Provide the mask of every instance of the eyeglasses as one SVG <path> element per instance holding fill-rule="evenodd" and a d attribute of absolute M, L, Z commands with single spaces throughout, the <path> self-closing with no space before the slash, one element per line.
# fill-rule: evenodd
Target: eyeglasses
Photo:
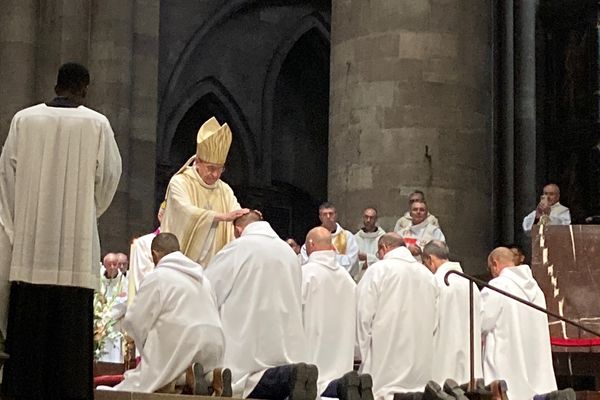
<path fill-rule="evenodd" d="M 225 167 L 224 165 L 220 165 L 212 164 L 202 161 L 200 161 L 200 164 L 203 164 L 209 173 L 213 174 L 218 173 L 216 174 L 221 174 L 225 171 Z"/>

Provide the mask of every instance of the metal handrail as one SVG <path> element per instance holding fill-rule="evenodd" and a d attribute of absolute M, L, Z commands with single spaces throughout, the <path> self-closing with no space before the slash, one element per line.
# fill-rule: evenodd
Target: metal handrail
<path fill-rule="evenodd" d="M 559 315 L 537 305 L 491 285 L 483 281 L 459 271 L 451 270 L 444 275 L 444 282 L 448 287 L 450 284 L 448 277 L 453 274 L 457 275 L 472 282 L 496 292 L 523 304 L 567 323 L 596 336 L 600 337 L 600 333 L 590 329 L 576 322 Z M 472 391 L 475 390 L 474 364 L 474 322 L 473 291 L 473 285 L 469 284 L 469 291 L 470 325 L 470 380 L 468 386 L 468 391 Z"/>

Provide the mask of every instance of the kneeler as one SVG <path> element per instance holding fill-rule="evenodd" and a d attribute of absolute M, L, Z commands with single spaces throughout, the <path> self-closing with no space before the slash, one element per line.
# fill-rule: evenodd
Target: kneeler
<path fill-rule="evenodd" d="M 141 358 L 135 356 L 136 351 L 134 342 L 129 336 L 125 335 L 125 341 L 126 345 L 125 354 L 125 361 L 123 365 L 123 370 L 125 371 L 136 368 L 141 359 Z M 122 382 L 124 378 L 123 373 L 119 374 L 106 374 L 102 375 L 94 376 L 93 384 L 94 388 L 101 385 L 113 387 Z"/>

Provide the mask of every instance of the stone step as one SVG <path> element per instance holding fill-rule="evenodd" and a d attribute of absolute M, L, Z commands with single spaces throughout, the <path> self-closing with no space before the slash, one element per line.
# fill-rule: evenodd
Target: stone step
<path fill-rule="evenodd" d="M 579 400 L 600 400 L 600 392 L 588 391 L 577 391 L 576 394 L 576 399 Z"/>
<path fill-rule="evenodd" d="M 241 399 L 205 396 L 199 396 L 176 394 L 148 393 L 141 393 L 117 391 L 94 390 L 94 400 L 219 400 L 243 400 Z"/>

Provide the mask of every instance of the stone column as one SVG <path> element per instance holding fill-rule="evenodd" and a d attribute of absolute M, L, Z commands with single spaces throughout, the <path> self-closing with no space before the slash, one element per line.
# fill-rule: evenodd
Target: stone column
<path fill-rule="evenodd" d="M 537 0 L 521 0 L 514 2 L 514 15 L 515 77 L 514 81 L 515 85 L 514 129 L 515 197 L 515 235 L 519 243 L 530 243 L 521 228 L 523 218 L 537 205 L 536 174 L 536 104 L 535 39 Z"/>
<path fill-rule="evenodd" d="M 150 232 L 156 222 L 155 214 L 154 193 L 156 131 L 157 112 L 159 24 L 160 0 L 135 0 L 132 72 L 131 119 L 130 153 L 128 157 L 129 171 L 129 231 L 131 237 Z"/>
<path fill-rule="evenodd" d="M 41 101 L 46 101 L 55 95 L 54 90 L 58 68 L 65 62 L 76 62 L 87 65 L 88 55 L 90 20 L 90 6 L 91 0 L 82 0 L 74 2 L 70 0 L 57 0 L 53 1 L 40 2 L 39 11 L 38 35 L 35 65 L 36 69 L 36 100 Z"/>
<path fill-rule="evenodd" d="M 506 0 L 502 2 L 501 14 L 499 23 L 500 29 L 500 72 L 501 88 L 500 96 L 499 139 L 497 149 L 499 164 L 498 196 L 496 204 L 499 209 L 498 216 L 500 220 L 498 238 L 507 243 L 514 242 L 515 227 L 521 226 L 515 223 L 515 207 L 514 185 L 515 165 L 514 161 L 515 153 L 514 128 L 514 57 L 513 0 Z"/>
<path fill-rule="evenodd" d="M 107 0 L 93 0 L 91 7 L 91 33 L 89 57 L 89 64 L 91 83 L 88 94 L 90 106 L 106 115 L 110 122 L 116 137 L 123 160 L 123 170 L 118 190 L 110 207 L 100 220 L 99 230 L 103 251 L 119 251 L 128 252 L 131 238 L 128 231 L 129 154 L 131 90 L 132 80 L 132 70 L 133 16 L 134 5 L 133 1 Z"/>
<path fill-rule="evenodd" d="M 36 32 L 38 1 L 30 0 L 7 0 L 2 2 L 2 10 L 0 14 L 0 75 L 2 79 L 0 86 L 3 96 L 0 106 L 0 143 L 4 143 L 9 129 L 11 120 L 15 112 L 34 103 L 35 77 L 35 62 Z"/>
<path fill-rule="evenodd" d="M 379 208 L 381 225 L 388 231 L 407 208 L 407 195 L 414 189 L 424 189 L 432 213 L 438 217 L 454 257 L 462 261 L 468 272 L 483 272 L 492 241 L 491 189 L 492 185 L 491 84 L 491 7 L 489 0 L 390 0 L 365 1 L 337 0 L 332 3 L 332 37 L 329 175 L 329 197 L 337 204 L 341 222 L 350 230 L 358 229 L 362 208 L 370 204 Z"/>

